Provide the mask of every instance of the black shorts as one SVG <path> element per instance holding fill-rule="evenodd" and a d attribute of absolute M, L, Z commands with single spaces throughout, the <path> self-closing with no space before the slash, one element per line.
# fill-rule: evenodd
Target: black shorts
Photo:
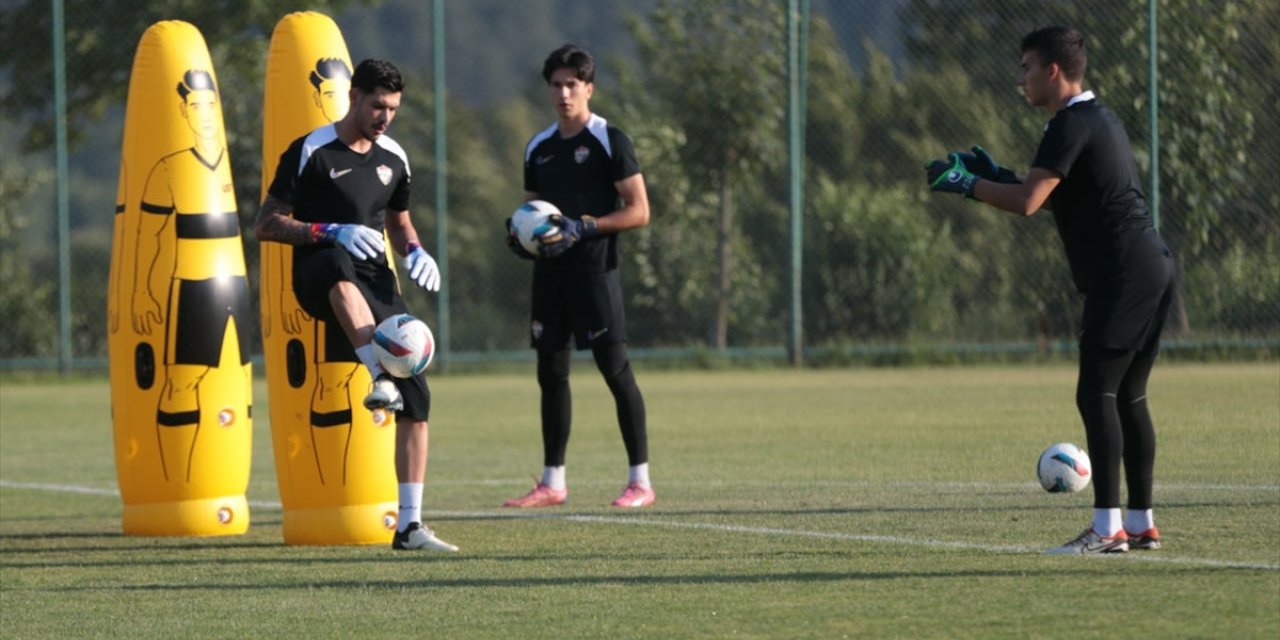
<path fill-rule="evenodd" d="M 1091 286 L 1085 297 L 1080 344 L 1081 348 L 1104 348 L 1131 351 L 1146 351 L 1157 347 L 1162 328 L 1172 301 L 1174 284 L 1174 264 L 1170 251 L 1152 230 L 1126 242 L 1121 268 L 1117 274 Z"/>
<path fill-rule="evenodd" d="M 620 272 L 616 269 L 601 271 L 584 271 L 535 265 L 532 292 L 531 346 L 538 350 L 557 350 L 567 346 L 570 335 L 574 337 L 577 350 L 582 350 L 606 344 L 626 342 L 626 326 Z"/>
<path fill-rule="evenodd" d="M 251 318 L 247 280 L 243 275 L 200 280 L 177 280 L 171 291 L 170 309 L 177 309 L 169 322 L 169 356 L 165 361 L 170 364 L 195 364 L 216 367 L 220 364 L 224 337 L 228 322 L 234 318 L 241 365 L 248 364 L 250 356 L 249 337 Z"/>
<path fill-rule="evenodd" d="M 293 282 L 295 294 L 302 309 L 323 324 L 323 335 L 316 335 L 317 345 L 324 345 L 323 353 L 318 355 L 325 361 L 359 361 L 352 346 L 336 317 L 329 300 L 329 292 L 337 282 L 346 281 L 354 283 L 362 293 L 372 312 L 376 323 L 393 315 L 410 312 L 399 290 L 394 272 L 384 265 L 372 269 L 356 268 L 349 253 L 344 249 L 336 246 L 315 250 L 305 254 L 296 253 L 293 268 Z M 425 374 L 406 379 L 395 378 L 395 382 L 403 397 L 405 406 L 397 415 L 423 421 L 428 420 L 431 397 Z"/>

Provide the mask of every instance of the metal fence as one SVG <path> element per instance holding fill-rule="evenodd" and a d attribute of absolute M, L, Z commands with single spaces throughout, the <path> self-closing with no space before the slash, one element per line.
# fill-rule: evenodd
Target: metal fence
<path fill-rule="evenodd" d="M 654 211 L 650 227 L 623 235 L 623 268 L 631 343 L 638 356 L 706 359 L 738 355 L 781 357 L 791 349 L 809 361 L 888 360 L 1064 350 L 1073 346 L 1080 308 L 1049 213 L 1022 220 L 961 199 L 929 195 L 922 167 L 926 160 L 979 143 L 1008 165 L 1025 171 L 1048 115 L 1026 105 L 1015 83 L 1021 36 L 1039 25 L 1070 24 L 1085 32 L 1091 61 L 1085 83 L 1125 121 L 1161 229 L 1179 264 L 1179 295 L 1166 332 L 1171 348 L 1221 347 L 1273 355 L 1280 341 L 1280 184 L 1280 5 L 1272 0 L 1201 2 L 1193 0 L 721 0 L 700 2 L 531 0 L 405 1 L 311 3 L 339 23 L 353 58 L 386 57 L 399 64 L 410 84 L 392 134 L 406 149 L 415 174 L 414 220 L 433 253 L 447 255 L 446 294 L 407 293 L 411 309 L 445 332 L 439 360 L 445 364 L 527 358 L 529 266 L 505 252 L 502 221 L 520 200 L 524 142 L 554 119 L 538 72 L 546 53 L 566 41 L 591 49 L 600 67 L 593 109 L 633 137 Z M 0 10 L 0 363 L 6 368 L 102 367 L 106 353 L 106 291 L 123 113 L 132 45 L 158 19 L 185 19 L 205 33 L 218 74 L 254 300 L 257 296 L 257 244 L 251 228 L 260 195 L 262 72 L 272 27 L 295 3 L 169 2 L 7 0 Z M 66 171 L 59 171 L 59 138 L 66 138 Z"/>

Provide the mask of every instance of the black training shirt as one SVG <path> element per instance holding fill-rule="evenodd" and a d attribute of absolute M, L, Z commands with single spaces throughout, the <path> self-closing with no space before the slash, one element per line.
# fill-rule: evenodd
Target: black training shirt
<path fill-rule="evenodd" d="M 561 137 L 555 124 L 535 135 L 526 146 L 524 169 L 524 189 L 557 206 L 564 216 L 577 219 L 584 215 L 603 216 L 619 208 L 619 198 L 615 183 L 641 172 L 631 141 L 621 130 L 608 124 L 604 118 L 593 114 L 584 129 L 576 135 L 566 139 Z M 618 260 L 615 234 L 607 234 L 576 245 L 560 257 L 539 262 L 573 267 L 585 270 L 607 270 L 617 268 Z"/>
<path fill-rule="evenodd" d="M 282 155 L 269 191 L 270 195 L 292 205 L 294 219 L 309 223 L 360 223 L 379 232 L 384 231 L 387 212 L 408 210 L 410 197 L 410 174 L 406 155 L 398 143 L 384 135 L 377 139 L 368 153 L 356 153 L 338 138 L 334 125 L 326 125 L 294 141 Z M 358 269 L 387 264 L 386 252 L 368 261 L 352 259 Z M 320 249 L 324 245 L 303 245 L 295 247 L 298 259 Z"/>
<path fill-rule="evenodd" d="M 1119 271 L 1122 246 L 1130 234 L 1152 226 L 1127 134 L 1122 123 L 1112 111 L 1087 94 L 1085 98 L 1059 111 L 1047 124 L 1032 166 L 1054 171 L 1063 179 L 1050 196 L 1054 217 L 1065 249 L 1076 286 L 1082 292 Z"/>

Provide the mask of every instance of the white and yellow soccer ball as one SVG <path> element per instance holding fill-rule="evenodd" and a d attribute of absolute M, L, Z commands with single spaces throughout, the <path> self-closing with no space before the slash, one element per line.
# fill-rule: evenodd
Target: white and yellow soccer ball
<path fill-rule="evenodd" d="M 374 354 L 385 370 L 395 378 L 408 378 L 420 374 L 430 365 L 434 351 L 434 335 L 425 323 L 409 314 L 397 314 L 387 318 L 376 326 L 373 341 Z"/>
<path fill-rule="evenodd" d="M 1080 491 L 1089 485 L 1092 472 L 1090 459 L 1087 453 L 1074 444 L 1064 442 L 1051 445 L 1041 454 L 1037 464 L 1037 473 L 1040 484 L 1047 491 L 1053 493 L 1071 493 Z"/>
<path fill-rule="evenodd" d="M 551 216 L 561 214 L 560 210 L 552 203 L 541 200 L 532 200 L 522 204 L 511 216 L 511 224 L 516 233 L 517 239 L 525 250 L 534 255 L 539 255 L 540 238 L 545 235 L 553 233 L 558 229 L 557 225 L 551 223 Z"/>

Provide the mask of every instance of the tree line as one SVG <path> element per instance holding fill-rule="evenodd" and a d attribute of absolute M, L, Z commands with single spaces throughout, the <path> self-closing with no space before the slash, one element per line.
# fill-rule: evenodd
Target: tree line
<path fill-rule="evenodd" d="M 956 199 L 930 199 L 923 181 L 923 163 L 949 151 L 980 143 L 1007 165 L 1025 171 L 1046 116 L 1026 106 L 1014 84 L 1021 35 L 1051 21 L 1079 26 L 1090 38 L 1089 85 L 1125 120 L 1144 174 L 1150 171 L 1145 3 L 1084 2 L 1052 4 L 1023 0 L 902 1 L 892 57 L 869 36 L 848 51 L 849 26 L 816 9 L 809 21 L 802 288 L 805 344 L 812 346 L 1073 340 L 1078 306 L 1049 214 L 1019 221 Z M 789 297 L 784 2 L 777 0 L 650 3 L 621 23 L 633 47 L 623 55 L 605 54 L 594 109 L 631 134 L 650 190 L 653 224 L 623 238 L 625 285 L 633 340 L 638 347 L 747 347 L 783 345 Z M 1179 255 L 1183 297 L 1177 326 L 1189 336 L 1274 336 L 1280 325 L 1280 260 L 1277 256 L 1280 154 L 1280 92 L 1271 70 L 1280 62 L 1280 8 L 1267 0 L 1224 1 L 1211 12 L 1193 0 L 1159 2 L 1161 230 Z M 106 203 L 113 202 L 118 142 L 91 135 L 121 118 L 133 50 L 117 43 L 134 41 L 155 20 L 181 16 L 203 30 L 217 66 L 251 277 L 256 288 L 257 243 L 251 238 L 259 191 L 261 82 L 270 27 L 292 7 L 285 1 L 183 3 L 102 1 L 91 19 L 68 6 L 69 121 L 80 164 L 72 168 L 73 347 L 78 358 L 106 355 L 105 292 L 111 242 Z M 521 198 L 520 167 L 524 142 L 553 118 L 538 75 L 540 57 L 518 78 L 450 78 L 450 83 L 516 81 L 510 97 L 477 102 L 452 89 L 444 104 L 448 123 L 448 247 L 452 348 L 457 351 L 515 350 L 526 347 L 528 268 L 502 247 L 502 222 Z M 54 355 L 57 253 L 32 237 L 52 238 L 50 209 L 37 206 L 52 178 L 47 170 L 7 160 L 0 169 L 0 316 L 0 359 Z M 4 146 L 37 157 L 50 148 L 48 15 L 45 3 L 22 3 L 2 9 L 0 85 Z M 410 87 L 392 134 L 407 150 L 416 175 L 414 215 L 424 238 L 434 238 L 433 142 L 430 68 L 402 64 Z M 401 28 L 421 38 L 429 33 L 429 10 L 404 3 Z M 311 6 L 332 15 L 379 8 L 337 0 Z M 503 41 L 497 33 L 488 42 L 455 43 L 447 55 L 464 57 Z M 486 16 L 495 9 L 485 2 L 448 5 L 448 11 Z M 426 294 L 408 301 L 429 322 L 439 310 Z M 366 47 L 346 33 L 354 58 Z"/>

